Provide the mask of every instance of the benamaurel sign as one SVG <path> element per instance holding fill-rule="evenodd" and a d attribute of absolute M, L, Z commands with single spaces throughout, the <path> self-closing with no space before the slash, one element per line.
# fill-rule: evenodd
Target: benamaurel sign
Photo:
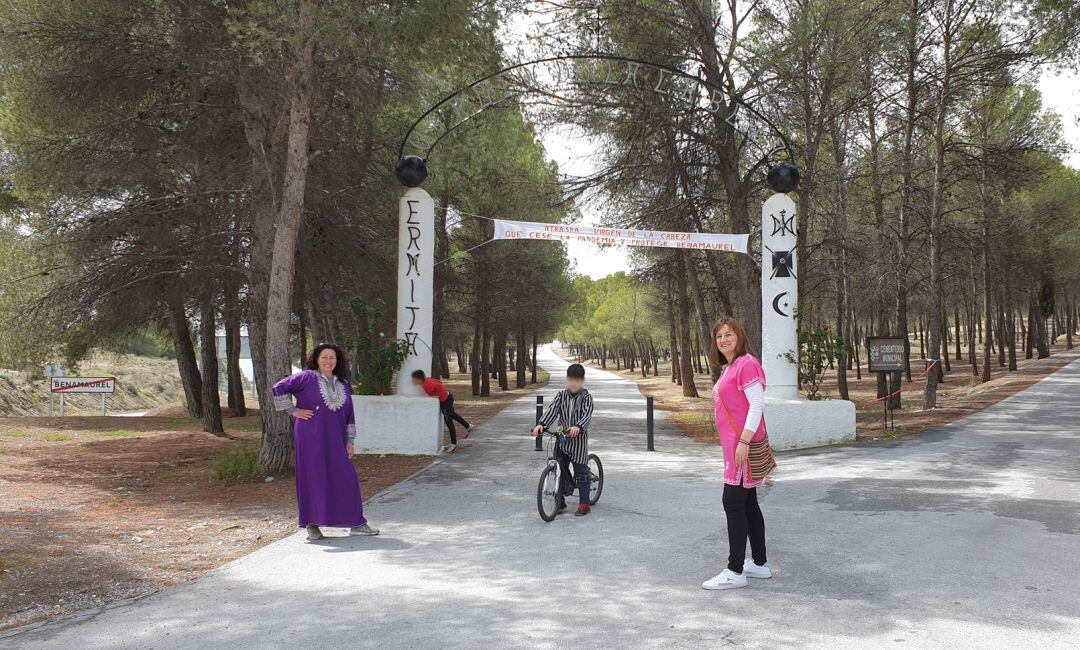
<path fill-rule="evenodd" d="M 53 377 L 51 381 L 51 392 L 56 393 L 115 393 L 116 381 L 115 377 Z"/>

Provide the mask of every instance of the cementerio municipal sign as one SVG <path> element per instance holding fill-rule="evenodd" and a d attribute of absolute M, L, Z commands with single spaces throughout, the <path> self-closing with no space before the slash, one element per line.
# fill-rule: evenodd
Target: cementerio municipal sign
<path fill-rule="evenodd" d="M 883 337 L 873 336 L 867 338 L 868 360 L 868 368 L 870 372 L 897 372 L 905 370 L 907 366 L 906 359 L 906 350 L 905 339 L 901 337 Z"/>

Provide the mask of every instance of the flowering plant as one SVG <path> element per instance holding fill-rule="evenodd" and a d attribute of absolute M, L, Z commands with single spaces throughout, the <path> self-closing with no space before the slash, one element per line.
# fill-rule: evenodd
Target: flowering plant
<path fill-rule="evenodd" d="M 824 371 L 832 363 L 843 362 L 845 347 L 843 338 L 832 334 L 827 324 L 808 330 L 798 329 L 798 338 L 799 348 L 797 358 L 793 350 L 780 355 L 797 366 L 799 387 L 807 392 L 807 399 L 812 400 L 822 399 L 819 393 L 824 377 Z"/>

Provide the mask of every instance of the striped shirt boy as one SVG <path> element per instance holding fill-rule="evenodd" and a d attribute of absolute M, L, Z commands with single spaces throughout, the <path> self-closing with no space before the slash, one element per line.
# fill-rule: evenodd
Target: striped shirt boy
<path fill-rule="evenodd" d="M 593 400 L 587 389 L 581 387 L 576 393 L 564 388 L 557 394 L 540 419 L 538 424 L 546 429 L 557 422 L 562 426 L 565 436 L 557 445 L 574 463 L 586 464 L 588 455 L 587 432 L 593 413 Z M 581 431 L 577 437 L 569 437 L 569 429 L 574 426 L 579 427 Z"/>

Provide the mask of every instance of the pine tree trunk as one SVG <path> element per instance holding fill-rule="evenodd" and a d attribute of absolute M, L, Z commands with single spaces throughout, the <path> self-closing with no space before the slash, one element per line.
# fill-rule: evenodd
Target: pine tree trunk
<path fill-rule="evenodd" d="M 681 372 L 679 365 L 677 350 L 678 350 L 677 333 L 677 321 L 674 306 L 674 297 L 673 284 L 669 282 L 667 297 L 665 304 L 666 309 L 669 334 L 669 345 L 671 360 L 671 379 L 672 383 L 681 384 Z"/>
<path fill-rule="evenodd" d="M 291 372 L 289 334 L 298 235 L 302 219 L 309 156 L 308 152 L 313 92 L 315 26 L 318 7 L 316 0 L 299 0 L 296 29 L 292 42 L 283 113 L 286 118 L 285 151 L 280 153 L 279 137 L 269 125 L 259 121 L 265 115 L 266 97 L 252 97 L 265 89 L 257 84 L 240 88 L 241 102 L 247 108 L 244 129 L 251 150 L 253 181 L 256 196 L 253 202 L 252 249 L 249 338 L 261 407 L 260 412 L 263 428 L 260 462 L 268 471 L 275 472 L 287 468 L 292 454 L 291 417 L 271 408 L 273 383 Z M 280 163 L 280 174 L 272 167 Z"/>
<path fill-rule="evenodd" d="M 537 384 L 537 366 L 538 344 L 538 333 L 534 330 L 532 334 L 532 352 L 530 368 L 531 372 L 531 384 Z"/>
<path fill-rule="evenodd" d="M 480 391 L 480 397 L 489 397 L 491 393 L 490 390 L 490 381 L 492 373 L 491 352 L 491 338 L 489 332 L 490 325 L 485 321 L 482 330 L 480 368 L 480 376 L 481 380 Z"/>
<path fill-rule="evenodd" d="M 500 332 L 498 336 L 498 355 L 497 359 L 498 367 L 498 382 L 500 389 L 504 391 L 509 389 L 508 370 L 508 365 L 506 337 L 505 333 Z"/>
<path fill-rule="evenodd" d="M 193 418 L 202 418 L 202 380 L 191 335 L 189 324 L 183 304 L 180 300 L 170 296 L 166 301 L 169 314 L 169 327 L 175 351 L 179 373 L 185 395 L 186 404 L 189 414 Z"/>
<path fill-rule="evenodd" d="M 681 352 L 681 356 L 679 365 L 681 377 L 682 395 L 688 397 L 698 397 L 694 377 L 692 351 L 692 336 L 690 320 L 690 300 L 687 298 L 684 273 L 680 273 L 676 283 L 677 291 L 678 320 L 679 324 L 679 348 Z"/>
<path fill-rule="evenodd" d="M 1034 309 L 1033 304 L 1034 298 L 1029 297 L 1028 312 L 1026 323 L 1026 328 L 1024 320 L 1021 320 L 1021 326 L 1025 342 L 1025 359 L 1032 359 L 1034 355 L 1034 333 L 1036 329 L 1034 318 Z"/>
<path fill-rule="evenodd" d="M 479 396 L 481 393 L 481 363 L 480 359 L 481 355 L 480 349 L 482 344 L 482 339 L 481 310 L 478 302 L 476 307 L 472 345 L 470 356 L 471 388 L 473 396 Z"/>
<path fill-rule="evenodd" d="M 200 342 L 202 369 L 203 431 L 217 435 L 224 435 L 219 390 L 219 374 L 216 339 L 216 324 L 213 304 L 211 299 L 205 298 L 200 306 Z"/>
<path fill-rule="evenodd" d="M 246 402 L 244 390 L 243 377 L 240 365 L 242 346 L 242 338 L 240 318 L 235 304 L 228 306 L 224 319 L 228 389 L 228 403 L 234 414 L 232 415 L 241 417 L 246 415 Z"/>

